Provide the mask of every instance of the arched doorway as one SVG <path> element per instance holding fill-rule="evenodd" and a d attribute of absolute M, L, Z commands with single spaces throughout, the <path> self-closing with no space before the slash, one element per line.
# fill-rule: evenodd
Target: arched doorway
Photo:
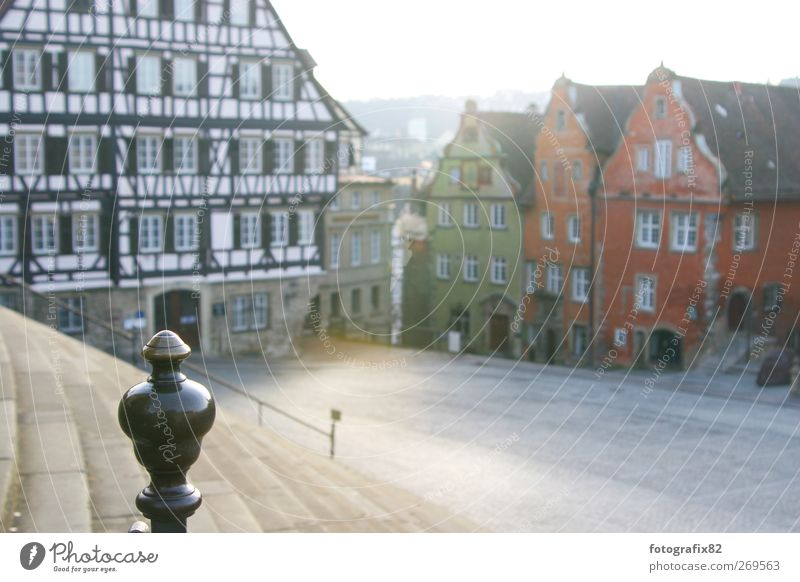
<path fill-rule="evenodd" d="M 746 329 L 746 316 L 748 312 L 748 307 L 749 297 L 747 293 L 743 291 L 737 291 L 732 294 L 729 300 L 728 309 L 728 330 L 734 332 Z"/>
<path fill-rule="evenodd" d="M 199 293 L 185 290 L 176 290 L 164 293 L 156 297 L 154 306 L 155 312 L 155 324 L 156 330 L 169 329 L 179 335 L 193 350 L 201 349 L 200 338 L 200 304 Z"/>
<path fill-rule="evenodd" d="M 682 338 L 677 334 L 669 330 L 657 330 L 652 333 L 649 345 L 650 351 L 649 356 L 650 364 L 660 364 L 663 366 L 673 368 L 680 368 L 682 364 Z"/>
<path fill-rule="evenodd" d="M 510 339 L 509 335 L 510 325 L 510 321 L 508 316 L 499 314 L 495 314 L 491 316 L 489 323 L 489 348 L 492 352 L 503 353 L 508 353 L 510 350 Z"/>

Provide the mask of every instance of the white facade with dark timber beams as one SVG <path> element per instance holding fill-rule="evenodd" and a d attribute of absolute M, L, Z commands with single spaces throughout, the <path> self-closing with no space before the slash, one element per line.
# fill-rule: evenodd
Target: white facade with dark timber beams
<path fill-rule="evenodd" d="M 36 290 L 56 293 L 117 324 L 142 329 L 143 336 L 166 326 L 178 332 L 192 345 L 213 353 L 271 349 L 262 330 L 279 329 L 282 343 L 302 324 L 308 297 L 316 292 L 316 276 L 323 274 L 323 226 L 319 215 L 326 201 L 337 191 L 337 171 L 353 162 L 355 146 L 363 131 L 314 79 L 311 55 L 296 47 L 268 0 L 5 0 L 0 11 L 0 271 L 28 283 Z M 78 320 L 60 312 L 58 325 L 68 331 L 90 331 Z M 7 289 L 1 300 L 7 304 L 17 300 Z"/>

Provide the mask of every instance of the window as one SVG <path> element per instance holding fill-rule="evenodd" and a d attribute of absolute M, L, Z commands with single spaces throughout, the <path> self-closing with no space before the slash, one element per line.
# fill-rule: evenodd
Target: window
<path fill-rule="evenodd" d="M 264 329 L 269 327 L 269 295 L 262 293 L 260 294 L 254 294 L 252 298 L 253 306 L 253 325 L 254 329 Z"/>
<path fill-rule="evenodd" d="M 361 312 L 361 290 L 357 288 L 351 290 L 351 309 L 352 313 L 357 314 Z"/>
<path fill-rule="evenodd" d="M 655 281 L 652 277 L 646 276 L 638 276 L 636 287 L 637 291 L 636 300 L 641 310 L 651 312 L 655 310 Z"/>
<path fill-rule="evenodd" d="M 314 243 L 314 236 L 315 216 L 313 211 L 309 210 L 303 210 L 298 212 L 298 244 L 303 245 L 309 245 Z"/>
<path fill-rule="evenodd" d="M 541 235 L 542 239 L 549 240 L 554 239 L 555 235 L 555 231 L 554 214 L 547 212 L 541 214 L 541 222 L 540 226 L 541 230 Z"/>
<path fill-rule="evenodd" d="M 572 178 L 574 181 L 578 181 L 582 180 L 583 175 L 582 174 L 582 163 L 579 159 L 572 162 Z"/>
<path fill-rule="evenodd" d="M 734 216 L 734 250 L 740 251 L 755 250 L 755 216 L 748 213 L 739 213 Z"/>
<path fill-rule="evenodd" d="M 373 311 L 379 310 L 381 305 L 381 290 L 379 285 L 375 285 L 371 287 L 371 306 Z"/>
<path fill-rule="evenodd" d="M 695 251 L 697 247 L 697 242 L 698 218 L 697 213 L 674 213 L 672 219 L 672 249 L 678 251 L 686 252 L 691 251 Z"/>
<path fill-rule="evenodd" d="M 667 114 L 667 103 L 666 98 L 660 96 L 655 98 L 654 103 L 654 117 L 657 119 L 662 119 L 666 118 Z"/>
<path fill-rule="evenodd" d="M 654 174 L 656 178 L 667 178 L 671 176 L 672 168 L 672 143 L 668 140 L 658 140 L 656 143 L 656 156 Z"/>
<path fill-rule="evenodd" d="M 160 138 L 156 136 L 139 136 L 137 139 L 137 168 L 140 173 L 155 173 L 159 172 L 161 168 L 160 159 L 160 149 L 161 145 Z"/>
<path fill-rule="evenodd" d="M 67 297 L 62 299 L 64 305 L 58 307 L 58 328 L 61 332 L 68 333 L 79 333 L 83 332 L 82 305 L 81 297 Z"/>
<path fill-rule="evenodd" d="M 448 279 L 450 276 L 450 258 L 448 254 L 443 253 L 439 253 L 436 257 L 436 273 L 438 278 L 443 279 Z"/>
<path fill-rule="evenodd" d="M 69 168 L 71 173 L 78 174 L 93 173 L 95 169 L 95 159 L 97 151 L 97 140 L 95 135 L 91 134 L 73 134 L 69 141 Z"/>
<path fill-rule="evenodd" d="M 341 302 L 340 295 L 337 291 L 330 294 L 330 302 L 331 318 L 339 318 L 341 311 Z"/>
<path fill-rule="evenodd" d="M 275 169 L 277 173 L 290 173 L 294 170 L 291 164 L 293 153 L 294 144 L 292 139 L 282 138 L 274 140 L 275 160 Z"/>
<path fill-rule="evenodd" d="M 381 259 L 381 231 L 375 230 L 370 233 L 370 259 L 372 264 L 376 264 L 380 263 Z"/>
<path fill-rule="evenodd" d="M 161 70 L 160 57 L 148 55 L 146 56 L 139 56 L 137 61 L 136 74 L 137 92 L 146 95 L 158 95 L 161 91 Z"/>
<path fill-rule="evenodd" d="M 540 164 L 540 178 L 543 182 L 548 180 L 548 166 L 546 162 L 542 161 Z"/>
<path fill-rule="evenodd" d="M 464 203 L 464 226 L 474 228 L 479 226 L 478 203 Z"/>
<path fill-rule="evenodd" d="M 197 156 L 197 149 L 195 139 L 190 136 L 175 136 L 173 146 L 173 161 L 175 173 L 188 174 L 196 173 L 198 169 Z"/>
<path fill-rule="evenodd" d="M 495 284 L 502 284 L 507 282 L 507 261 L 505 257 L 492 257 L 491 262 L 491 282 Z"/>
<path fill-rule="evenodd" d="M 341 247 L 342 237 L 340 234 L 332 234 L 330 241 L 330 268 L 338 268 L 339 264 L 339 256 L 341 251 Z"/>
<path fill-rule="evenodd" d="M 490 210 L 491 223 L 491 227 L 495 229 L 503 229 L 507 227 L 506 218 L 506 206 L 503 204 L 492 204 Z"/>
<path fill-rule="evenodd" d="M 198 245 L 198 238 L 197 219 L 194 214 L 176 214 L 174 218 L 174 246 L 176 251 L 189 251 L 196 250 Z"/>
<path fill-rule="evenodd" d="M 460 167 L 454 167 L 450 169 L 449 176 L 449 183 L 453 185 L 461 185 L 461 171 Z"/>
<path fill-rule="evenodd" d="M 70 54 L 68 68 L 68 87 L 71 92 L 89 92 L 94 90 L 95 80 L 95 57 L 94 53 L 86 51 L 78 51 Z"/>
<path fill-rule="evenodd" d="M 193 21 L 195 14 L 195 0 L 174 0 L 174 18 L 179 21 Z"/>
<path fill-rule="evenodd" d="M 85 252 L 94 252 L 98 250 L 99 246 L 99 216 L 96 214 L 90 214 L 80 213 L 74 215 L 72 224 L 73 234 L 73 247 L 78 253 Z"/>
<path fill-rule="evenodd" d="M 337 192 L 332 195 L 329 205 L 329 209 L 332 211 L 338 211 L 340 208 L 340 200 L 339 193 Z"/>
<path fill-rule="evenodd" d="M 239 165 L 241 174 L 258 174 L 262 172 L 262 139 L 254 137 L 242 137 L 239 141 Z"/>
<path fill-rule="evenodd" d="M 42 135 L 21 134 L 17 134 L 14 140 L 14 158 L 15 172 L 19 174 L 26 174 L 30 175 L 42 173 L 44 162 L 44 151 L 41 147 Z"/>
<path fill-rule="evenodd" d="M 463 277 L 465 281 L 470 282 L 477 282 L 479 277 L 478 269 L 479 269 L 478 257 L 474 255 L 467 255 L 464 259 L 464 268 Z"/>
<path fill-rule="evenodd" d="M 5 214 L 0 215 L 0 255 L 5 256 L 17 254 L 17 242 L 18 238 L 17 227 L 17 219 L 15 215 Z"/>
<path fill-rule="evenodd" d="M 143 253 L 156 252 L 160 252 L 162 248 L 162 217 L 159 215 L 144 215 L 140 217 L 139 234 L 139 251 Z"/>
<path fill-rule="evenodd" d="M 261 63 L 258 61 L 241 61 L 239 68 L 239 96 L 243 99 L 261 99 Z"/>
<path fill-rule="evenodd" d="M 380 205 L 381 201 L 381 195 L 380 191 L 376 190 L 374 190 L 371 194 L 371 206 L 374 207 Z"/>
<path fill-rule="evenodd" d="M 274 63 L 272 67 L 273 83 L 273 99 L 283 101 L 289 101 L 294 99 L 294 68 L 292 64 L 288 63 Z"/>
<path fill-rule="evenodd" d="M 555 295 L 560 294 L 563 283 L 563 275 L 562 266 L 550 264 L 547 268 L 546 291 L 550 294 Z"/>
<path fill-rule="evenodd" d="M 566 126 L 566 113 L 562 110 L 558 110 L 556 117 L 556 131 L 563 131 Z"/>
<path fill-rule="evenodd" d="M 693 174 L 693 154 L 691 146 L 684 146 L 679 149 L 678 155 L 677 166 L 678 171 L 687 174 Z"/>
<path fill-rule="evenodd" d="M 493 170 L 492 166 L 488 165 L 482 165 L 479 167 L 478 182 L 479 186 L 488 186 L 492 184 L 492 180 Z"/>
<path fill-rule="evenodd" d="M 318 139 L 310 139 L 305 145 L 305 172 L 307 173 L 318 174 L 324 172 L 324 145 L 322 140 Z"/>
<path fill-rule="evenodd" d="M 576 325 L 572 327 L 573 345 L 573 355 L 578 356 L 582 356 L 586 351 L 588 343 L 588 336 L 587 327 L 580 325 Z"/>
<path fill-rule="evenodd" d="M 231 24 L 245 26 L 249 24 L 250 9 L 249 4 L 250 0 L 230 0 L 229 5 L 229 17 L 228 19 Z"/>
<path fill-rule="evenodd" d="M 45 254 L 58 251 L 57 244 L 57 223 L 55 214 L 49 214 L 45 215 L 36 215 L 32 217 L 32 249 L 35 254 Z"/>
<path fill-rule="evenodd" d="M 359 232 L 353 232 L 351 238 L 351 266 L 357 266 L 361 265 L 362 261 L 362 234 Z"/>
<path fill-rule="evenodd" d="M 574 243 L 579 243 L 581 239 L 581 228 L 580 217 L 577 215 L 573 215 L 568 217 L 567 226 L 568 236 L 569 242 Z"/>
<path fill-rule="evenodd" d="M 144 17 L 158 17 L 158 0 L 137 0 L 136 4 L 137 10 L 137 15 Z"/>
<path fill-rule="evenodd" d="M 272 247 L 282 247 L 288 245 L 288 224 L 289 216 L 287 211 L 281 211 L 272 213 L 270 226 L 271 234 L 271 239 L 270 243 Z"/>
<path fill-rule="evenodd" d="M 659 247 L 660 241 L 660 213 L 657 211 L 640 211 L 637 216 L 637 229 L 636 238 L 638 247 L 649 248 L 655 249 Z"/>
<path fill-rule="evenodd" d="M 452 226 L 453 222 L 453 219 L 451 211 L 451 204 L 446 202 L 438 204 L 437 213 L 437 225 L 447 227 Z"/>
<path fill-rule="evenodd" d="M 353 191 L 351 194 L 351 207 L 353 210 L 357 210 L 361 208 L 362 204 L 362 196 L 360 191 Z"/>
<path fill-rule="evenodd" d="M 585 268 L 575 268 L 571 270 L 572 278 L 572 301 L 581 302 L 587 302 L 590 282 L 589 270 Z"/>
<path fill-rule="evenodd" d="M 240 215 L 240 247 L 244 249 L 252 249 L 261 247 L 261 234 L 259 213 L 255 212 L 245 212 Z"/>
<path fill-rule="evenodd" d="M 231 327 L 233 331 L 242 331 L 268 328 L 270 320 L 269 301 L 269 295 L 264 293 L 258 293 L 251 296 L 241 295 L 232 297 L 231 304 Z"/>
<path fill-rule="evenodd" d="M 195 59 L 189 58 L 177 58 L 174 60 L 173 83 L 173 93 L 177 96 L 191 96 L 195 94 L 197 83 L 197 68 Z"/>
<path fill-rule="evenodd" d="M 248 298 L 245 296 L 236 296 L 232 298 L 232 321 L 231 326 L 234 331 L 242 331 L 248 329 Z"/>
<path fill-rule="evenodd" d="M 14 49 L 12 62 L 13 68 L 13 80 L 14 88 L 19 91 L 40 90 L 42 82 L 40 66 L 41 56 L 39 51 L 34 49 Z"/>
<path fill-rule="evenodd" d="M 524 291 L 528 294 L 534 294 L 540 285 L 541 269 L 536 261 L 526 262 L 526 274 L 525 287 Z"/>
<path fill-rule="evenodd" d="M 650 148 L 646 146 L 639 146 L 636 150 L 636 167 L 637 171 L 641 172 L 645 172 L 649 170 L 649 166 Z"/>

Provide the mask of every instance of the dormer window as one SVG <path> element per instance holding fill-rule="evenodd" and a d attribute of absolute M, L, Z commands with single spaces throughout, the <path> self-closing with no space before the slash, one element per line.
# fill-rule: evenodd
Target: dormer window
<path fill-rule="evenodd" d="M 667 116 L 667 102 L 665 97 L 661 96 L 655 98 L 654 105 L 654 117 L 657 119 L 665 119 Z"/>
<path fill-rule="evenodd" d="M 229 5 L 229 22 L 235 25 L 246 26 L 251 23 L 249 22 L 250 10 L 250 0 L 230 0 Z"/>

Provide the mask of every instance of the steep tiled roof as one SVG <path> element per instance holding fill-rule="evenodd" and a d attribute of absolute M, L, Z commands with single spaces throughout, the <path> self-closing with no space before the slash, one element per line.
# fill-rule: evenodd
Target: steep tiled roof
<path fill-rule="evenodd" d="M 642 86 L 623 85 L 615 86 L 597 86 L 572 83 L 575 90 L 574 111 L 582 118 L 593 149 L 597 152 L 609 155 L 616 149 L 628 118 L 632 110 L 641 103 Z"/>
<path fill-rule="evenodd" d="M 531 112 L 527 113 L 495 111 L 481 111 L 476 113 L 477 117 L 482 121 L 490 136 L 498 142 L 503 152 L 507 157 L 508 169 L 512 176 L 519 184 L 521 192 L 525 192 L 533 175 L 533 159 L 536 137 L 540 128 L 539 115 Z"/>

